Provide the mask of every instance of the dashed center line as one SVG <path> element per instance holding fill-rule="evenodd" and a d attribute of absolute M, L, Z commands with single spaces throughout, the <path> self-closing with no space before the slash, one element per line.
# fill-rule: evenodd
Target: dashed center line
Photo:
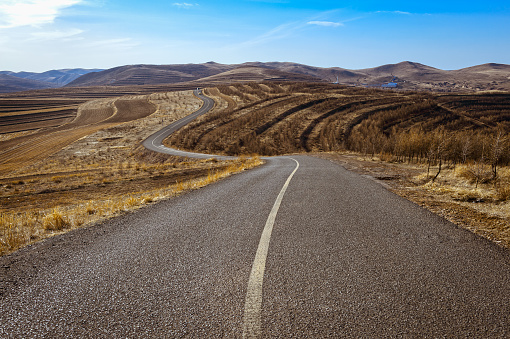
<path fill-rule="evenodd" d="M 262 233 L 250 275 L 249 279 L 245 304 L 243 324 L 243 338 L 259 338 L 261 334 L 261 318 L 262 292 L 263 280 L 267 255 L 273 226 L 282 200 L 288 186 L 293 176 L 299 168 L 299 163 L 296 159 L 290 158 L 296 162 L 296 167 L 287 179 L 278 196 L 269 215 Z"/>

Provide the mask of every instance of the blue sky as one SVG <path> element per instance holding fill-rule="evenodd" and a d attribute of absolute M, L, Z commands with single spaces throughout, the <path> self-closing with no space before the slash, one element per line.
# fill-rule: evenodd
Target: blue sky
<path fill-rule="evenodd" d="M 184 1 L 84 0 L 0 0 L 0 70 L 24 71 L 41 71 L 64 68 L 107 68 L 129 64 L 160 64 L 216 62 L 223 63 L 240 63 L 250 61 L 289 61 L 324 67 L 335 66 L 352 69 L 366 68 L 408 60 L 418 62 L 442 69 L 456 69 L 491 62 L 510 64 L 510 1 L 380 1 L 338 1 L 248 0 L 224 1 L 188 0 Z"/>

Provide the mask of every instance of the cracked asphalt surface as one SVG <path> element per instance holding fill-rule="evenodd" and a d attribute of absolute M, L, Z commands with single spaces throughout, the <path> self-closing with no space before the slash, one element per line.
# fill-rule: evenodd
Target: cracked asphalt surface
<path fill-rule="evenodd" d="M 377 182 L 353 173 L 330 161 L 304 156 L 292 156 L 300 165 L 287 189 L 276 217 L 269 246 L 263 283 L 260 337 L 309 338 L 453 337 L 510 338 L 510 252 L 456 226 L 387 190 Z M 0 338 L 99 337 L 123 338 L 242 337 L 243 315 L 249 275 L 262 231 L 277 196 L 296 164 L 290 157 L 268 158 L 265 165 L 177 197 L 96 225 L 51 238 L 0 258 Z"/>

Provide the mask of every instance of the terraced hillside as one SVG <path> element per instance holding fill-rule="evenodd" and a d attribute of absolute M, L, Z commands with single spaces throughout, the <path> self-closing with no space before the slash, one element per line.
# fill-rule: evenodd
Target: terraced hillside
<path fill-rule="evenodd" d="M 231 155 L 247 153 L 258 153 L 266 155 L 272 155 L 314 150 L 330 150 L 340 148 L 341 142 L 337 135 L 344 135 L 349 122 L 361 115 L 393 107 L 409 100 L 404 94 L 396 92 L 386 92 L 324 84 L 284 83 L 266 83 L 225 86 L 219 86 L 213 89 L 208 89 L 208 93 L 220 102 L 227 102 L 219 106 L 213 113 L 202 118 L 176 134 L 168 141 L 174 145 L 203 152 L 219 152 Z M 330 140 L 324 141 L 325 133 L 335 137 Z"/>
<path fill-rule="evenodd" d="M 82 103 L 82 100 L 72 99 L 47 100 L 43 99 L 0 99 L 0 134 L 11 133 L 33 130 L 58 126 L 71 121 L 76 115 L 78 105 Z"/>
<path fill-rule="evenodd" d="M 464 158 L 478 159 L 483 156 L 488 157 L 488 146 L 497 135 L 506 135 L 510 129 L 510 93 L 494 93 L 445 95 L 414 92 L 403 92 L 356 88 L 330 84 L 283 83 L 243 84 L 220 86 L 207 91 L 218 102 L 217 109 L 170 137 L 168 144 L 194 151 L 232 155 L 257 153 L 263 155 L 275 155 L 298 152 L 351 150 L 367 153 L 386 153 L 398 156 L 429 160 L 431 150 L 436 148 L 434 158 L 443 158 L 459 162 L 463 156 L 462 147 L 469 143 L 469 154 L 464 154 Z M 509 161 L 507 153 L 501 153 L 498 161 Z M 437 147 L 445 150 L 438 153 Z"/>
<path fill-rule="evenodd" d="M 5 126 L 1 126 L 0 131 L 3 138 L 0 142 L 0 175 L 4 176 L 18 169 L 34 163 L 49 156 L 75 141 L 99 130 L 148 116 L 154 112 L 156 108 L 149 100 L 147 96 L 127 96 L 119 98 L 108 98 L 89 101 L 79 106 L 75 118 L 71 121 L 65 124 L 64 115 L 59 115 L 47 107 L 48 112 L 32 113 L 13 115 L 14 114 L 5 115 L 12 120 L 4 120 Z M 6 129 L 10 128 L 9 121 L 17 121 L 21 131 L 31 129 L 35 126 L 40 128 L 33 133 L 23 133 L 6 136 Z M 59 116 L 62 123 L 56 127 L 49 126 L 51 121 L 56 122 Z M 53 120 L 49 119 L 50 112 L 57 114 Z M 71 118 L 74 112 L 71 110 L 66 118 Z M 48 105 L 52 105 L 52 101 L 48 101 Z"/>

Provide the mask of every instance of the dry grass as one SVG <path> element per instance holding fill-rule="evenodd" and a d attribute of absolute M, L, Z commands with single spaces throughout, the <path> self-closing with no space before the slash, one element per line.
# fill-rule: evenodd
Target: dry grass
<path fill-rule="evenodd" d="M 69 221 L 66 216 L 64 216 L 60 210 L 56 208 L 52 211 L 52 212 L 48 214 L 43 218 L 42 227 L 46 230 L 59 231 L 70 226 L 71 225 Z"/>
<path fill-rule="evenodd" d="M 147 117 L 136 121 L 113 125 L 84 137 L 52 155 L 0 178 L 0 253 L 5 254 L 38 240 L 108 218 L 175 195 L 186 190 L 201 187 L 220 178 L 261 163 L 256 159 L 240 159 L 236 161 L 192 160 L 168 156 L 148 151 L 139 146 L 141 141 L 164 126 L 195 111 L 202 103 L 189 91 L 182 92 L 156 93 L 147 97 L 151 104 L 156 106 L 155 112 Z M 105 99 L 84 106 L 87 110 L 99 107 L 107 108 L 116 99 Z"/>
<path fill-rule="evenodd" d="M 484 165 L 484 174 L 478 184 L 476 178 L 473 174 L 473 166 L 479 166 L 475 164 L 469 164 L 467 165 L 459 165 L 454 168 L 447 168 L 443 170 L 437 180 L 433 182 L 426 178 L 426 173 L 422 173 L 412 179 L 418 183 L 423 182 L 422 187 L 435 192 L 449 197 L 452 199 L 463 202 L 480 203 L 494 203 L 496 204 L 508 201 L 510 197 L 510 168 L 505 167 L 500 170 L 497 180 L 492 179 L 492 174 L 488 165 Z M 510 211 L 505 217 L 510 217 Z"/>
<path fill-rule="evenodd" d="M 206 161 L 198 162 L 202 164 L 206 162 L 218 165 L 217 169 L 213 168 L 203 172 L 203 176 L 193 179 L 181 181 L 175 184 L 140 192 L 125 194 L 113 195 L 106 199 L 95 199 L 87 201 L 76 200 L 71 203 L 50 209 L 38 209 L 21 212 L 13 210 L 0 213 L 0 254 L 5 254 L 38 240 L 73 229 L 117 216 L 122 213 L 135 210 L 149 204 L 175 196 L 186 191 L 200 188 L 236 173 L 259 165 L 263 162 L 257 157 L 243 158 L 226 162 Z"/>

